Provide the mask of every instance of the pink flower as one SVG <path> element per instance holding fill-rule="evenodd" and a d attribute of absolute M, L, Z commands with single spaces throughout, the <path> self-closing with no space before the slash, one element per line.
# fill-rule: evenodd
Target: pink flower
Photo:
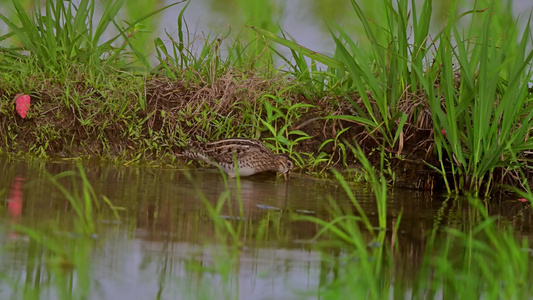
<path fill-rule="evenodd" d="M 441 130 L 441 134 L 444 136 L 446 136 L 446 132 L 445 129 L 442 128 Z"/>
<path fill-rule="evenodd" d="M 524 198 L 519 198 L 518 201 L 521 202 L 526 202 L 528 201 Z"/>
<path fill-rule="evenodd" d="M 18 94 L 15 99 L 15 105 L 17 114 L 22 118 L 26 118 L 28 109 L 30 108 L 30 96 L 28 95 L 22 94 Z"/>

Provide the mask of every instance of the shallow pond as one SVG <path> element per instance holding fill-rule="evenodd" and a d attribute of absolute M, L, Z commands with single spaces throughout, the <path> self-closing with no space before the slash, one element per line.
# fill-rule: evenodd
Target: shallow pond
<path fill-rule="evenodd" d="M 319 288 L 335 277 L 331 262 L 342 255 L 342 246 L 335 251 L 320 250 L 313 239 L 320 227 L 309 222 L 291 221 L 291 215 L 314 215 L 326 220 L 331 218 L 328 212 L 330 199 L 342 207 L 348 207 L 350 201 L 337 181 L 315 179 L 294 173 L 288 182 L 272 174 L 261 174 L 240 180 L 229 179 L 226 184 L 217 169 L 184 170 L 180 169 L 140 167 L 117 167 L 86 165 L 84 170 L 100 203 L 99 210 L 94 206 L 95 235 L 84 239 L 80 233 L 76 213 L 64 194 L 51 181 L 49 177 L 67 171 L 78 172 L 76 164 L 71 162 L 54 163 L 9 161 L 0 159 L 0 196 L 6 200 L 1 221 L 2 241 L 0 299 L 27 299 L 28 293 L 37 299 L 64 299 L 57 282 L 58 272 L 70 273 L 68 287 L 85 280 L 87 284 L 85 293 L 91 299 L 232 299 L 317 299 Z M 444 225 L 461 228 L 478 219 L 461 200 L 436 199 L 422 192 L 406 190 L 395 190 L 389 194 L 387 205 L 387 235 L 397 243 L 399 250 L 395 257 L 396 272 L 406 278 L 415 276 L 418 263 L 421 259 L 429 232 Z M 504 202 L 489 206 L 492 214 L 504 214 L 525 235 L 529 234 L 530 210 L 515 201 Z M 69 253 L 78 253 L 85 269 L 70 272 L 68 263 L 57 263 L 57 251 L 46 241 L 37 242 L 26 234 L 14 229 L 20 223 L 46 236 Z M 235 228 L 240 228 L 239 245 L 235 250 L 227 246 L 228 235 L 221 236 L 208 209 L 229 192 L 231 200 L 224 205 L 216 218 L 230 219 Z M 370 189 L 363 185 L 352 185 L 352 189 L 364 210 L 376 225 L 376 206 Z M 82 192 L 82 184 L 69 175 L 57 180 L 70 192 Z M 106 196 L 117 209 L 118 220 L 100 196 Z M 401 214 L 399 235 L 389 234 Z M 58 264 L 63 271 L 53 271 Z M 242 215 L 240 209 L 238 197 L 242 202 Z"/>

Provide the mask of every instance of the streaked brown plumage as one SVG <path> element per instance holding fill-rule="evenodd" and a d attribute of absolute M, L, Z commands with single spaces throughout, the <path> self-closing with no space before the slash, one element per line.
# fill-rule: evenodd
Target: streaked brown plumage
<path fill-rule="evenodd" d="M 202 160 L 212 165 L 219 166 L 231 177 L 236 177 L 234 161 L 234 155 L 237 162 L 238 168 L 238 172 L 240 176 L 247 176 L 266 171 L 276 171 L 283 174 L 285 178 L 294 165 L 287 155 L 283 154 L 275 154 L 271 151 L 261 142 L 257 140 L 241 138 L 232 138 L 203 144 L 199 143 L 192 143 L 189 149 L 177 155 L 186 157 L 191 159 Z"/>

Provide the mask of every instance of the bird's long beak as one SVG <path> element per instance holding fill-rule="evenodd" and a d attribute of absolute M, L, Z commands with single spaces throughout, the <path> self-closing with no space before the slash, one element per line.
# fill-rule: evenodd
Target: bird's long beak
<path fill-rule="evenodd" d="M 285 172 L 287 173 L 283 173 L 283 175 L 286 181 L 287 180 L 289 179 L 289 172 Z"/>

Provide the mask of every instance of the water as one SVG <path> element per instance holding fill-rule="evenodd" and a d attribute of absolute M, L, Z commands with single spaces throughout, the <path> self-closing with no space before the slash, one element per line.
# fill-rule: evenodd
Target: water
<path fill-rule="evenodd" d="M 331 280 L 331 257 L 342 257 L 342 246 L 337 253 L 320 251 L 313 239 L 320 228 L 314 223 L 290 221 L 290 214 L 311 215 L 330 220 L 328 199 L 333 199 L 340 206 L 348 207 L 350 201 L 336 181 L 316 179 L 296 174 L 287 182 L 273 174 L 264 174 L 242 179 L 240 194 L 235 180 L 230 179 L 226 185 L 216 169 L 185 170 L 168 168 L 113 167 L 91 164 L 84 169 L 97 197 L 105 196 L 119 209 L 120 220 L 116 220 L 108 207 L 102 205 L 99 213 L 95 213 L 97 235 L 89 239 L 81 237 L 73 226 L 75 213 L 63 194 L 51 183 L 47 174 L 56 175 L 66 171 L 77 171 L 76 165 L 70 162 L 55 163 L 8 161 L 0 159 L 0 194 L 6 204 L 0 224 L 3 248 L 0 263 L 0 273 L 11 279 L 0 283 L 0 298 L 4 299 L 21 294 L 25 283 L 35 282 L 29 286 L 40 287 L 40 300 L 57 298 L 56 289 L 48 287 L 54 282 L 53 272 L 46 271 L 53 256 L 41 246 L 13 229 L 13 224 L 22 224 L 51 234 L 56 240 L 80 251 L 88 248 L 89 299 L 173 299 L 218 298 L 225 290 L 229 298 L 239 295 L 241 299 L 317 299 L 317 289 Z M 388 202 L 388 236 L 401 212 L 402 216 L 400 232 L 395 238 L 399 246 L 396 263 L 399 273 L 406 278 L 414 277 L 430 231 L 443 225 L 460 226 L 474 220 L 460 202 L 445 202 L 418 191 L 398 190 L 390 194 Z M 230 190 L 232 202 L 221 210 L 220 217 L 231 219 L 235 227 L 241 226 L 240 246 L 235 250 L 222 242 L 202 199 L 214 206 L 221 195 Z M 353 191 L 373 223 L 377 224 L 374 197 L 365 185 L 353 185 Z M 526 235 L 530 217 L 523 211 L 519 220 L 513 220 Z M 70 191 L 81 190 L 79 181 L 76 188 L 70 176 L 59 180 Z M 243 213 L 240 217 L 237 196 L 242 198 Z"/>

